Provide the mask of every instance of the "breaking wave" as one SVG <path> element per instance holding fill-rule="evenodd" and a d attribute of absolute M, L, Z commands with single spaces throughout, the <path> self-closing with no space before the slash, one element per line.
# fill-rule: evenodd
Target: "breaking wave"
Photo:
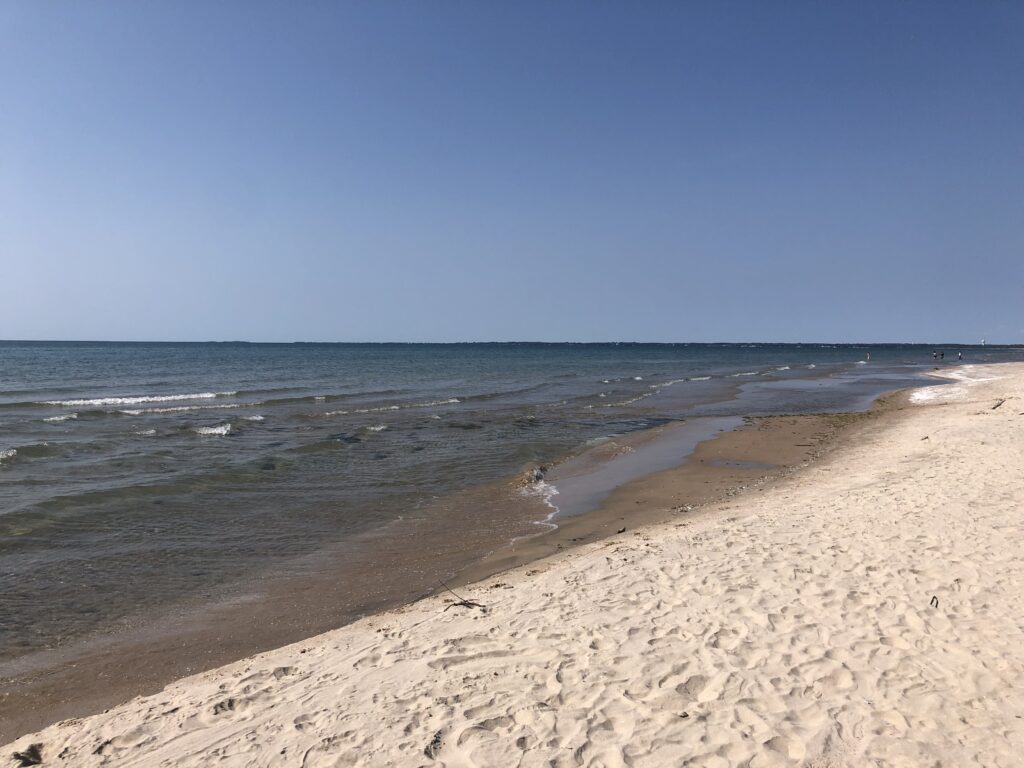
<path fill-rule="evenodd" d="M 40 404 L 55 406 L 98 406 L 125 405 L 192 400 L 209 399 L 225 396 L 232 396 L 238 393 L 232 390 L 231 392 L 209 392 L 185 394 L 132 396 L 48 401 L 44 401 Z"/>
<path fill-rule="evenodd" d="M 226 436 L 231 432 L 232 428 L 230 424 L 222 424 L 217 426 L 207 427 L 198 427 L 193 430 L 196 434 L 207 436 Z"/>
<path fill-rule="evenodd" d="M 49 417 L 43 419 L 44 422 L 55 423 L 63 422 L 63 421 L 76 419 L 78 418 L 78 414 L 74 412 L 71 413 Z"/>
<path fill-rule="evenodd" d="M 212 405 L 199 405 L 179 406 L 139 409 L 123 409 L 118 412 L 125 415 L 136 416 L 150 414 L 164 414 L 205 410 L 235 409 L 245 407 L 251 407 L 264 404 L 260 402 L 250 402 L 246 403 L 232 403 Z"/>
<path fill-rule="evenodd" d="M 332 416 L 354 414 L 363 414 L 395 411 L 416 408 L 424 408 L 461 403 L 462 401 L 457 398 L 450 398 L 442 400 L 419 403 L 413 403 L 398 405 L 392 405 L 369 408 L 362 408 L 347 410 L 337 410 L 325 412 L 323 416 Z"/>

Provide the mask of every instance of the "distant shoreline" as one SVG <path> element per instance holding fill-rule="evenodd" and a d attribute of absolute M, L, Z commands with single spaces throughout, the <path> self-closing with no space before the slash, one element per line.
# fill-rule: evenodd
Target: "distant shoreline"
<path fill-rule="evenodd" d="M 628 346 L 677 347 L 736 347 L 851 348 L 880 347 L 884 348 L 933 347 L 937 349 L 1024 349 L 1024 343 L 930 342 L 830 342 L 698 341 L 526 341 L 522 340 L 490 341 L 262 341 L 240 340 L 145 340 L 51 339 L 0 339 L 0 344 L 21 345 L 116 345 L 120 344 L 147 345 L 302 346 L 427 346 Z"/>

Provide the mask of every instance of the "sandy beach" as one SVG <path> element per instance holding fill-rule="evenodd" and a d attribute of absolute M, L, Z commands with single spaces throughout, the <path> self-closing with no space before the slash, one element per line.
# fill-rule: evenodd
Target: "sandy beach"
<path fill-rule="evenodd" d="M 1024 745 L 1024 615 L 1021 506 L 1024 501 L 1024 364 L 955 368 L 953 384 L 911 392 L 882 418 L 864 420 L 842 444 L 796 473 L 705 507 L 698 516 L 682 508 L 669 520 L 616 534 L 455 589 L 459 596 L 440 595 L 171 684 L 161 691 L 86 718 L 67 720 L 15 740 L 0 752 L 13 765 L 128 766 L 514 766 L 913 766 L 1018 766 Z M 625 487 L 613 503 L 651 503 Z"/>

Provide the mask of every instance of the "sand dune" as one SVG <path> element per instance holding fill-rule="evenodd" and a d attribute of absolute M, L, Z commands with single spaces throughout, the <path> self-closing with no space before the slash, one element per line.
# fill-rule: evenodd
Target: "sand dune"
<path fill-rule="evenodd" d="M 486 608 L 457 607 L 441 596 L 170 685 L 162 692 L 86 719 L 63 722 L 2 748 L 2 759 L 40 743 L 44 765 L 95 766 L 738 766 L 1020 766 L 1024 756 L 1024 364 L 958 368 L 958 381 L 885 420 L 870 422 L 859 438 L 787 480 L 720 505 L 715 515 L 636 530 L 458 591 Z"/>

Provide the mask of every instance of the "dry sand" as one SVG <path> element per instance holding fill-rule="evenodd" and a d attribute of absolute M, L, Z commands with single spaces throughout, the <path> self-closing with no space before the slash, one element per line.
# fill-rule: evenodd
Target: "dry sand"
<path fill-rule="evenodd" d="M 181 681 L 94 717 L 60 723 L 2 748 L 3 759 L 39 743 L 44 765 L 95 766 L 433 766 L 772 766 L 1020 766 L 1024 760 L 1024 471 L 1024 364 L 957 368 L 957 384 L 912 395 L 896 418 L 866 421 L 858 438 L 785 481 L 719 504 L 716 513 L 625 532 L 456 591 L 483 607 L 457 606 L 438 597 Z"/>

